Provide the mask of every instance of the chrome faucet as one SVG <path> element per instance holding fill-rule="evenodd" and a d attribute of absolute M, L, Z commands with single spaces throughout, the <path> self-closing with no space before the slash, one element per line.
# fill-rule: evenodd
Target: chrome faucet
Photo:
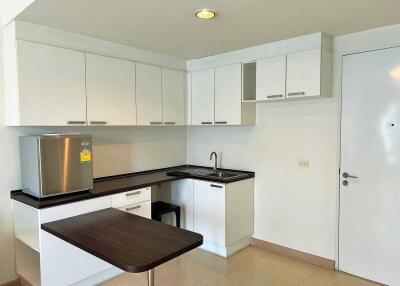
<path fill-rule="evenodd" d="M 213 151 L 210 155 L 210 160 L 212 160 L 214 154 L 215 158 L 213 171 L 216 172 L 217 170 L 217 153 Z"/>

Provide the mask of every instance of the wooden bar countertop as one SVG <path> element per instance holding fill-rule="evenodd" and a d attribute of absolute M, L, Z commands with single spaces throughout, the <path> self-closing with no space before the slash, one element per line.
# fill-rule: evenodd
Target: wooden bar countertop
<path fill-rule="evenodd" d="M 203 244 L 203 239 L 202 235 L 145 218 L 115 209 L 110 208 L 65 219 L 48 223 L 42 224 L 41 228 L 53 235 L 101 259 L 127 272 L 142 272 L 150 270 Z"/>

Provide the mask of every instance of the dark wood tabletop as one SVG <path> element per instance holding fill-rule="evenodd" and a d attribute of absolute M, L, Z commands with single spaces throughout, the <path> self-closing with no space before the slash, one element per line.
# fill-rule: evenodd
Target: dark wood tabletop
<path fill-rule="evenodd" d="M 107 262 L 127 272 L 142 272 L 150 270 L 203 244 L 203 239 L 202 235 L 145 218 L 115 209 L 108 208 L 103 210 L 98 211 L 48 223 L 42 224 L 41 228 L 59 238 Z"/>

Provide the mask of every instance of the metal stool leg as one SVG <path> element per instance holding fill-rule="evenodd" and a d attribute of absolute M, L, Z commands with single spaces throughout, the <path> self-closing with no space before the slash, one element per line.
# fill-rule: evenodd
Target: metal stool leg
<path fill-rule="evenodd" d="M 148 269 L 148 286 L 154 286 L 154 269 L 150 269 L 149 271 Z"/>
<path fill-rule="evenodd" d="M 178 210 L 175 210 L 176 220 L 176 227 L 180 228 L 180 209 L 176 209 Z"/>

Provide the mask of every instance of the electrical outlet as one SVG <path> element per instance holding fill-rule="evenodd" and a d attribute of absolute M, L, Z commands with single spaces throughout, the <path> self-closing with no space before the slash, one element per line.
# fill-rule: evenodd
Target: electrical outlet
<path fill-rule="evenodd" d="M 302 167 L 309 168 L 309 160 L 300 160 L 298 165 L 300 166 L 298 167 Z"/>

